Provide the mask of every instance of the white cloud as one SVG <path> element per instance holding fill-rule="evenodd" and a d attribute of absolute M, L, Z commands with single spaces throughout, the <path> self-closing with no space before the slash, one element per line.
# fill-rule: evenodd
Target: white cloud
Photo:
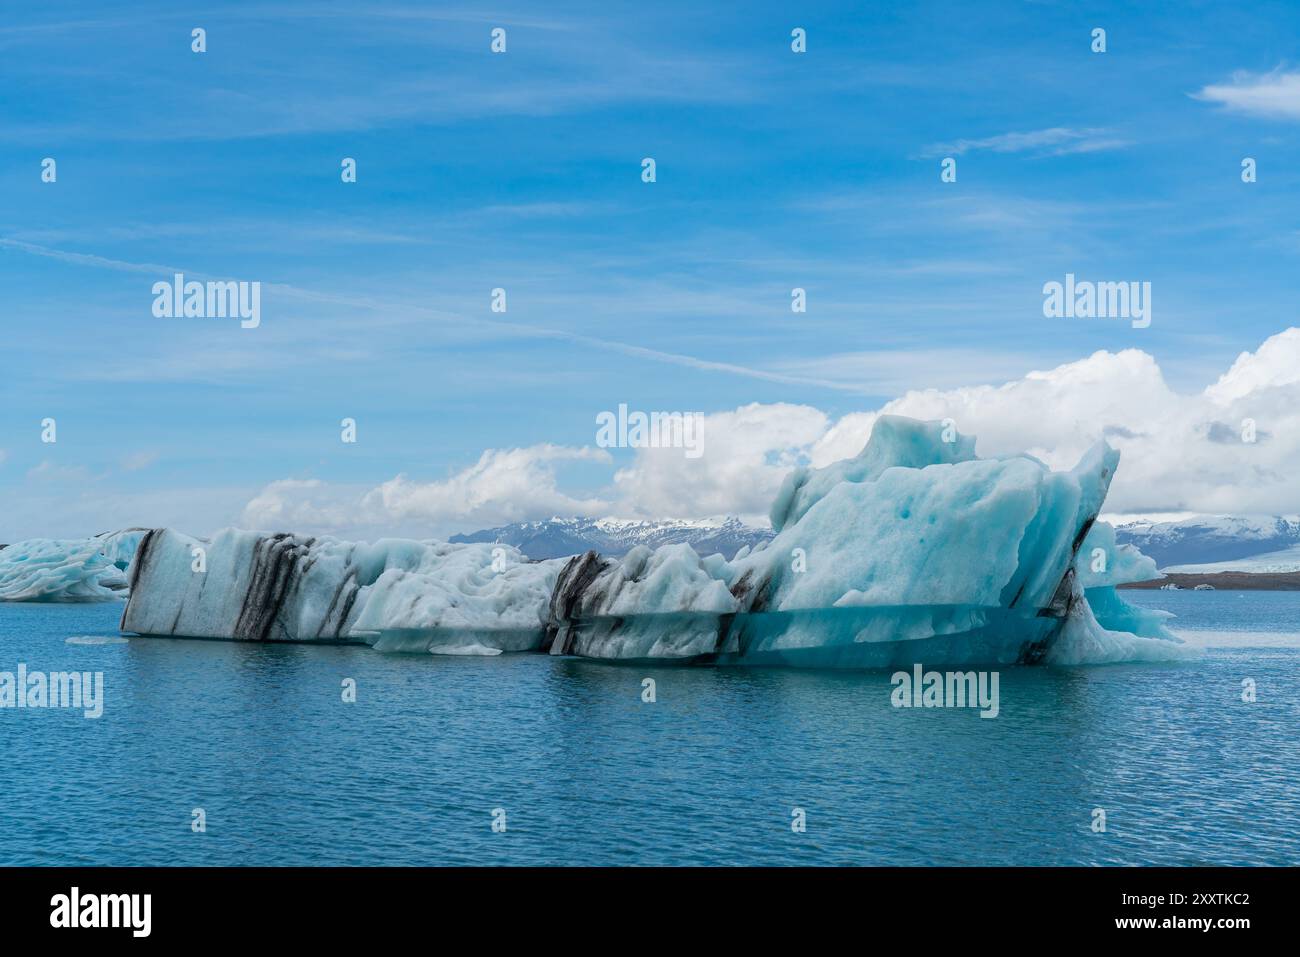
<path fill-rule="evenodd" d="M 702 456 L 688 459 L 681 449 L 638 449 L 632 466 L 618 471 L 614 477 L 621 514 L 655 518 L 670 517 L 685 518 L 720 515 L 765 516 L 785 474 L 801 460 L 806 460 L 807 450 L 827 429 L 829 420 L 824 412 L 805 405 L 751 403 L 733 411 L 705 415 L 701 428 Z"/>
<path fill-rule="evenodd" d="M 121 470 L 129 472 L 145 469 L 158 460 L 158 452 L 150 451 L 140 451 L 123 456 L 119 463 Z"/>
<path fill-rule="evenodd" d="M 1286 73 L 1276 70 L 1270 73 L 1255 75 L 1244 71 L 1235 73 L 1228 83 L 1207 85 L 1196 94 L 1192 94 L 1194 98 L 1218 104 L 1230 110 L 1260 116 L 1296 120 L 1300 120 L 1300 72 Z"/>
<path fill-rule="evenodd" d="M 1300 508 L 1300 330 L 1294 327 L 1268 339 L 1253 353 L 1242 353 L 1224 375 L 1199 393 L 1178 393 L 1168 386 L 1154 357 L 1138 349 L 1105 352 L 996 385 L 911 391 L 877 409 L 848 413 L 836 420 L 810 405 L 756 403 L 703 417 L 701 457 L 689 458 L 679 449 L 641 449 L 611 476 L 607 491 L 592 496 L 566 492 L 559 487 L 554 465 L 568 460 L 613 464 L 605 451 L 547 445 L 484 452 L 477 463 L 443 481 L 420 483 L 401 475 L 366 492 L 343 492 L 315 481 L 272 482 L 245 510 L 246 525 L 306 531 L 360 529 L 429 534 L 560 515 L 604 515 L 689 518 L 728 515 L 763 517 L 786 472 L 797 463 L 823 466 L 861 451 L 879 414 L 894 413 L 929 419 L 953 418 L 961 431 L 976 436 L 982 456 L 1030 452 L 1056 469 L 1070 468 L 1101 437 L 1120 449 L 1123 458 L 1107 502 L 1107 512 L 1295 513 Z M 1253 420 L 1256 441 L 1242 441 L 1243 421 Z"/>
<path fill-rule="evenodd" d="M 1198 393 L 1177 393 L 1167 384 L 1154 357 L 1138 349 L 1105 352 L 997 385 L 911 391 L 875 410 L 850 413 L 818 429 L 818 411 L 805 406 L 749 406 L 737 411 L 763 427 L 729 436 L 721 447 L 714 444 L 725 417 L 709 416 L 704 457 L 691 463 L 665 455 L 643 456 L 617 479 L 621 497 L 648 512 L 676 505 L 671 514 L 686 516 L 766 510 L 765 497 L 787 465 L 803 458 L 818 466 L 856 454 L 864 446 L 877 415 L 891 413 L 931 419 L 954 418 L 960 430 L 976 436 L 982 456 L 1029 451 L 1055 468 L 1071 468 L 1092 443 L 1103 437 L 1123 453 L 1107 505 L 1108 511 L 1166 511 L 1291 513 L 1300 510 L 1300 329 L 1291 328 L 1266 340 L 1255 353 L 1243 353 L 1217 382 Z M 1243 420 L 1254 420 L 1256 442 L 1242 442 Z"/>
<path fill-rule="evenodd" d="M 283 295 L 294 301 L 405 316 L 402 322 L 436 320 L 444 328 L 453 328 L 462 334 L 471 329 L 485 335 L 508 335 L 569 342 L 580 346 L 695 369 L 793 385 L 810 385 L 854 392 L 862 390 L 833 380 L 810 379 L 774 371 L 696 357 L 553 328 L 471 316 L 407 303 L 357 296 L 342 296 L 279 283 L 263 283 L 263 292 Z M 249 344 L 218 350 L 206 345 L 200 350 L 188 347 L 142 358 L 137 354 L 118 364 L 99 360 L 82 376 L 99 381 L 225 381 L 256 376 L 259 364 L 274 363 L 276 369 L 283 369 L 284 362 L 308 360 L 299 342 L 294 349 L 272 355 Z M 195 280 L 231 279 L 175 266 L 131 262 L 95 255 L 60 250 L 1 236 L 0 246 L 57 261 L 124 272 L 169 275 L 180 272 Z M 354 348 L 341 353 L 337 346 L 317 354 L 329 359 L 358 354 Z"/>
<path fill-rule="evenodd" d="M 244 527 L 272 531 L 289 530 L 311 532 L 338 530 L 360 525 L 356 496 L 344 489 L 330 486 L 319 480 L 284 479 L 270 482 L 244 508 L 240 523 Z"/>
<path fill-rule="evenodd" d="M 1228 371 L 1213 385 L 1206 390 L 1207 397 L 1221 405 L 1227 405 L 1261 390 L 1300 382 L 1300 363 L 1296 360 L 1300 351 L 1300 328 L 1293 327 L 1265 341 L 1256 353 L 1242 352 Z"/>
<path fill-rule="evenodd" d="M 50 460 L 46 459 L 27 471 L 26 475 L 29 480 L 37 482 L 78 482 L 86 480 L 89 476 L 88 470 L 82 466 L 67 466 L 58 464 Z"/>
<path fill-rule="evenodd" d="M 957 156 L 974 151 L 989 151 L 997 153 L 1031 152 L 1049 155 L 1066 155 L 1071 153 L 1092 152 L 1121 148 L 1128 145 L 1127 141 L 1113 135 L 1105 128 L 1083 128 L 1054 127 L 1030 132 L 1011 132 L 978 139 L 960 139 L 955 142 L 928 146 L 921 152 L 924 157 Z"/>
<path fill-rule="evenodd" d="M 997 386 L 909 392 L 878 410 L 924 418 L 953 418 L 962 431 L 976 436 L 982 456 L 1029 451 L 1057 469 L 1072 467 L 1090 444 L 1103 437 L 1123 453 L 1107 504 L 1108 512 L 1185 511 L 1216 513 L 1291 513 L 1300 505 L 1300 332 L 1290 329 L 1267 340 L 1256 352 L 1243 354 L 1223 377 L 1200 393 L 1182 394 L 1170 389 L 1153 357 L 1142 351 L 1105 352 Z M 820 466 L 848 454 L 868 436 L 875 414 L 846 415 L 812 450 L 812 461 Z M 1257 441 L 1243 442 L 1244 421 L 1253 420 Z"/>
<path fill-rule="evenodd" d="M 608 510 L 609 504 L 596 498 L 575 498 L 560 492 L 556 484 L 555 463 L 567 461 L 610 462 L 610 454 L 602 450 L 545 444 L 520 449 L 486 450 L 475 465 L 441 482 L 418 483 L 401 474 L 368 493 L 362 501 L 363 509 L 402 519 L 417 519 L 441 522 L 460 520 L 492 525 L 551 515 L 596 515 Z"/>
<path fill-rule="evenodd" d="M 598 498 L 569 496 L 557 488 L 556 464 L 581 461 L 608 463 L 611 457 L 604 450 L 543 444 L 526 448 L 486 450 L 475 464 L 442 481 L 416 482 L 401 474 L 369 490 L 336 487 L 315 479 L 287 479 L 269 483 L 247 504 L 240 522 L 246 527 L 268 530 L 355 533 L 358 529 L 383 534 L 398 531 L 423 537 L 444 533 L 450 527 L 481 527 L 556 515 L 599 515 L 608 512 L 611 503 Z"/>

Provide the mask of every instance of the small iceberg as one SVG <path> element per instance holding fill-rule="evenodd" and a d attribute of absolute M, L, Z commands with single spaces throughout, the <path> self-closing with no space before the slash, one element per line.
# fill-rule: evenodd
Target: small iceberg
<path fill-rule="evenodd" d="M 99 535 L 88 539 L 61 540 L 51 539 L 32 539 L 0 547 L 0 601 L 17 602 L 95 602 L 119 600 L 125 596 L 128 584 L 126 573 L 138 545 L 147 533 L 147 529 L 133 528 Z"/>
<path fill-rule="evenodd" d="M 882 415 L 860 455 L 821 469 L 797 468 L 788 476 L 770 511 L 774 538 L 733 556 L 701 556 L 686 544 L 634 548 L 619 560 L 592 553 L 534 562 L 509 545 L 383 539 L 373 543 L 227 529 L 204 541 L 167 529 L 150 530 L 138 543 L 121 628 L 133 633 L 261 641 L 361 642 L 383 651 L 474 654 L 531 651 L 619 660 L 670 659 L 732 664 L 867 668 L 923 661 L 929 664 L 1068 664 L 1179 657 L 1183 649 L 1163 623 L 1170 616 L 1128 605 L 1116 586 L 1160 577 L 1154 563 L 1131 546 L 1116 546 L 1113 529 L 1097 520 L 1120 454 L 1101 441 L 1072 470 L 1057 472 L 1027 454 L 982 460 L 974 454 L 975 441 L 936 423 Z"/>

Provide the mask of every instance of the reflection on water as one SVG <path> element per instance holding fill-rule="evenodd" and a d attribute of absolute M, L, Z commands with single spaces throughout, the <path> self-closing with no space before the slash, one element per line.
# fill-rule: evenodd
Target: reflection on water
<path fill-rule="evenodd" d="M 964 605 L 871 606 L 729 614 L 678 612 L 589 617 L 566 622 L 553 638 L 553 652 L 612 661 L 685 661 L 723 665 L 804 667 L 809 668 L 904 668 L 919 660 L 950 664 L 1011 664 L 1040 653 L 1062 620 L 1042 612 Z M 520 631 L 404 628 L 364 632 L 364 637 L 377 651 L 448 654 L 487 654 L 535 649 L 542 643 L 542 633 L 537 629 Z"/>

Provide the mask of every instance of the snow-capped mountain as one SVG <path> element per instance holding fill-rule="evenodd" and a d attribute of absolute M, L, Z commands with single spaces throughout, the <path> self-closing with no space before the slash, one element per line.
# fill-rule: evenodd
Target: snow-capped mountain
<path fill-rule="evenodd" d="M 733 517 L 709 520 L 640 521 L 615 519 L 556 518 L 548 520 L 518 523 L 450 537 L 452 543 L 500 543 L 514 546 L 530 558 L 537 560 L 570 556 L 594 549 L 607 557 L 620 557 L 639 544 L 655 548 L 667 544 L 688 543 L 702 556 L 719 553 L 730 559 L 743 545 L 753 546 L 774 537 L 770 529 L 751 526 Z"/>
<path fill-rule="evenodd" d="M 1154 559 L 1160 568 L 1233 562 L 1286 551 L 1300 545 L 1300 516 L 1198 516 L 1174 522 L 1135 521 L 1116 525 L 1116 543 L 1135 545 L 1145 554 Z"/>
<path fill-rule="evenodd" d="M 532 559 L 565 557 L 593 549 L 609 557 L 620 557 L 640 543 L 655 548 L 665 544 L 688 542 L 701 556 L 719 552 L 730 559 L 743 545 L 752 546 L 772 538 L 772 530 L 749 525 L 738 519 L 640 521 L 608 518 L 598 519 L 556 517 L 548 520 L 517 523 L 450 537 L 456 543 L 497 542 L 514 546 Z M 1300 516 L 1199 516 L 1178 521 L 1130 521 L 1116 524 L 1116 543 L 1135 545 L 1162 567 L 1228 562 L 1270 555 L 1300 546 Z"/>

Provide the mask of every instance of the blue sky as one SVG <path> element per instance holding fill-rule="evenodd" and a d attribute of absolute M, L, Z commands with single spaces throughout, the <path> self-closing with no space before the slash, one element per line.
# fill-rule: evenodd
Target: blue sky
<path fill-rule="evenodd" d="M 840 3 L 745 3 L 714 10 L 698 4 L 57 4 L 11 6 L 0 29 L 0 287 L 5 291 L 0 440 L 0 538 L 87 534 L 124 524 L 171 524 L 198 533 L 248 520 L 247 503 L 273 482 L 306 483 L 329 504 L 269 514 L 308 529 L 349 531 L 336 510 L 403 473 L 437 501 L 376 515 L 352 530 L 427 535 L 563 509 L 663 513 L 757 512 L 771 477 L 729 502 L 659 485 L 635 504 L 614 489 L 614 473 L 642 461 L 629 450 L 590 456 L 597 412 L 618 407 L 723 413 L 750 405 L 818 410 L 826 421 L 796 426 L 785 444 L 745 447 L 772 470 L 809 459 L 818 431 L 911 391 L 998 385 L 1102 351 L 1143 350 L 1175 393 L 1193 395 L 1295 320 L 1299 266 L 1300 10 L 1293 4 Z M 230 319 L 155 319 L 150 288 L 173 272 L 263 283 L 262 326 L 247 331 Z M 1065 276 L 1153 283 L 1153 324 L 1044 319 L 1042 284 Z M 472 471 L 486 451 L 549 447 L 570 451 L 528 456 L 520 474 L 549 493 L 528 502 Z M 1192 508 L 1211 500 L 1166 482 L 1165 491 L 1126 497 L 1133 509 Z M 360 441 L 340 443 L 339 420 L 355 417 Z M 790 289 L 807 289 L 808 313 L 791 314 Z M 958 182 L 940 182 L 942 157 L 957 158 Z M 42 418 L 57 418 L 58 443 L 40 442 Z M 507 289 L 508 313 L 489 311 L 492 288 Z M 808 53 L 790 51 L 791 28 L 807 29 Z M 341 158 L 357 159 L 358 182 L 340 182 Z M 1256 158 L 1259 182 L 1241 183 L 1240 161 Z M 492 28 L 507 29 L 507 53 L 489 51 Z M 207 53 L 191 52 L 191 28 L 207 29 Z M 1090 52 L 1092 28 L 1107 30 L 1107 53 Z M 57 159 L 57 183 L 41 182 L 42 158 Z M 645 156 L 657 160 L 657 183 L 640 181 Z"/>

